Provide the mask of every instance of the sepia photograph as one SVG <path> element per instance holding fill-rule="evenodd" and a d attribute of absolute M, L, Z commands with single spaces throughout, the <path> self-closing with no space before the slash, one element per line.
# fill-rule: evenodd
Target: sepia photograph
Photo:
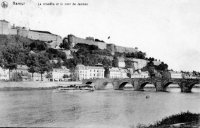
<path fill-rule="evenodd" d="M 200 128 L 200 0 L 0 0 L 0 127 L 55 127 L 78 128 Z"/>

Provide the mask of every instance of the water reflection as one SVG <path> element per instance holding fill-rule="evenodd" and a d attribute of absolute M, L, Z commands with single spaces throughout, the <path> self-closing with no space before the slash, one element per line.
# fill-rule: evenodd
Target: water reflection
<path fill-rule="evenodd" d="M 133 88 L 126 85 L 124 90 L 114 90 L 110 89 L 106 90 L 102 90 L 91 92 L 74 93 L 64 92 L 56 92 L 52 90 L 19 91 L 0 91 L 0 126 L 51 126 L 84 127 L 126 127 L 135 126 L 139 123 L 143 123 L 146 124 L 154 122 L 166 116 L 188 110 L 192 112 L 196 112 L 200 113 L 200 88 L 192 88 L 193 93 L 181 93 L 179 88 L 168 88 L 167 91 L 169 92 L 156 92 L 154 87 L 153 89 L 150 85 L 145 86 L 144 91 L 134 91 Z M 146 98 L 147 95 L 150 98 Z"/>

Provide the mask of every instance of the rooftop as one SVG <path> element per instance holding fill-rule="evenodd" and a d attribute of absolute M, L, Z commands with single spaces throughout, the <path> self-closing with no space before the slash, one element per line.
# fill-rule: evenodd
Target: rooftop
<path fill-rule="evenodd" d="M 51 34 L 53 34 L 48 31 L 44 31 L 34 30 L 30 30 L 30 31 L 43 33 Z"/>
<path fill-rule="evenodd" d="M 3 19 L 4 20 L 0 20 L 2 22 L 4 22 L 9 23 L 9 22 Z"/>

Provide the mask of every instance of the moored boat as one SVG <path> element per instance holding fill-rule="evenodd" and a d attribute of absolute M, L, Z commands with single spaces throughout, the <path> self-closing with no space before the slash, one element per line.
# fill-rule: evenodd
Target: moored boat
<path fill-rule="evenodd" d="M 58 91 L 62 91 L 73 92 L 80 92 L 89 91 L 93 91 L 96 89 L 92 86 L 86 85 L 71 85 L 67 86 L 62 86 L 58 88 Z"/>

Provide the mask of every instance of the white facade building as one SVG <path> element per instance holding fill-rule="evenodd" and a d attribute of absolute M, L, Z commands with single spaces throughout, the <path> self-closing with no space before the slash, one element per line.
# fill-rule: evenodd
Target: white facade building
<path fill-rule="evenodd" d="M 3 69 L 1 66 L 0 68 L 0 80 L 9 80 L 9 69 Z"/>
<path fill-rule="evenodd" d="M 65 76 L 69 78 L 71 74 L 69 69 L 65 68 L 67 67 L 62 66 L 61 68 L 54 68 L 52 72 L 52 77 L 53 81 L 64 81 L 65 80 L 64 76 Z"/>
<path fill-rule="evenodd" d="M 35 81 L 48 81 L 48 78 L 46 78 L 47 74 L 47 73 L 46 71 L 43 75 L 42 73 L 42 77 L 41 79 L 41 74 L 39 73 L 34 73 L 33 76 L 32 80 Z"/>
<path fill-rule="evenodd" d="M 109 69 L 109 78 L 128 78 L 127 75 L 127 70 L 125 69 L 112 67 L 112 68 Z"/>
<path fill-rule="evenodd" d="M 171 77 L 172 78 L 182 78 L 182 73 L 180 72 L 170 71 Z"/>
<path fill-rule="evenodd" d="M 120 57 L 118 59 L 118 67 L 123 68 L 125 67 L 125 63 L 124 58 Z"/>
<path fill-rule="evenodd" d="M 88 79 L 103 78 L 104 78 L 104 74 L 105 70 L 103 67 L 95 66 L 85 66 L 81 64 L 79 65 L 77 65 L 76 68 L 76 73 L 79 80 Z"/>
<path fill-rule="evenodd" d="M 148 78 L 149 76 L 148 72 L 133 72 L 135 73 L 131 74 L 131 78 Z"/>
<path fill-rule="evenodd" d="M 137 59 L 133 58 L 129 60 L 133 61 L 133 65 L 135 70 L 139 70 L 146 66 L 148 62 L 147 60 L 141 59 Z"/>

